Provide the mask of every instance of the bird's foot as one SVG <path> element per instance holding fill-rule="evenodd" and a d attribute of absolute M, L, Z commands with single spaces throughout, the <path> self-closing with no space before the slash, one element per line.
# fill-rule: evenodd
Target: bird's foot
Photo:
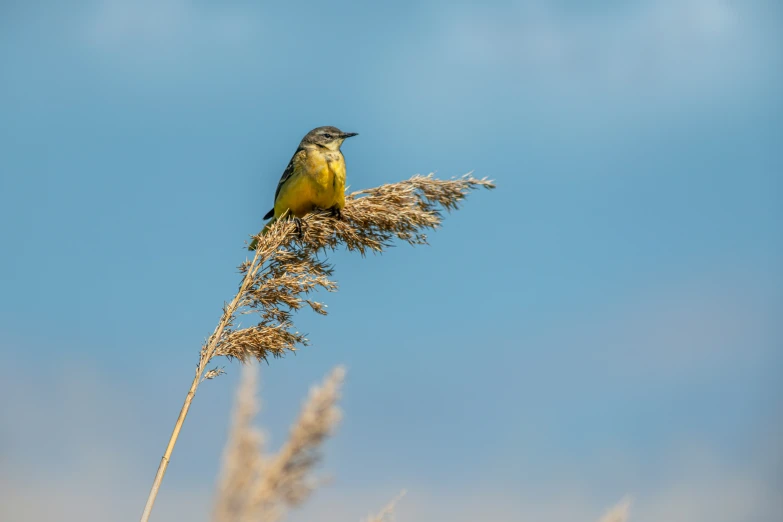
<path fill-rule="evenodd" d="M 338 220 L 342 220 L 342 215 L 341 210 L 339 207 L 335 206 L 330 209 L 331 214 L 331 218 L 332 217 Z"/>
<path fill-rule="evenodd" d="M 296 227 L 297 234 L 300 240 L 303 239 L 304 235 L 304 222 L 298 217 L 293 217 L 293 221 Z"/>

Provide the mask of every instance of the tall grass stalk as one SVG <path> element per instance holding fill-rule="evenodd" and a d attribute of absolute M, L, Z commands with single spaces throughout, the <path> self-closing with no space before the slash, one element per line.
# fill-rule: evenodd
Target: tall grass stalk
<path fill-rule="evenodd" d="M 326 306 L 307 297 L 318 288 L 334 292 L 338 286 L 330 279 L 333 269 L 328 262 L 319 258 L 318 253 L 343 247 L 361 254 L 383 252 L 396 238 L 414 245 L 427 244 L 426 231 L 438 228 L 442 221 L 442 210 L 454 210 L 470 191 L 479 188 L 495 188 L 491 181 L 470 176 L 447 180 L 417 175 L 407 180 L 349 194 L 340 220 L 334 219 L 328 211 L 317 211 L 307 215 L 299 225 L 289 220 L 280 220 L 255 237 L 257 243 L 253 258 L 241 264 L 238 269 L 243 276 L 237 292 L 231 302 L 224 305 L 222 315 L 213 333 L 202 346 L 196 371 L 156 474 L 141 518 L 142 522 L 148 521 L 179 434 L 200 383 L 221 373 L 220 369 L 207 370 L 214 357 L 221 356 L 238 359 L 243 362 L 279 357 L 309 341 L 293 327 L 292 314 L 306 305 L 318 314 L 326 315 Z M 241 328 L 235 325 L 238 315 L 256 313 L 260 319 L 256 325 Z"/>

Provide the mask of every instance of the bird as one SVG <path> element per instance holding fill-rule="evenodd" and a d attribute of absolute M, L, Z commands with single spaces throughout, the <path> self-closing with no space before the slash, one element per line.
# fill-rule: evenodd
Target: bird
<path fill-rule="evenodd" d="M 345 205 L 345 189 L 346 171 L 345 160 L 340 147 L 346 139 L 358 135 L 358 133 L 344 132 L 333 126 L 322 126 L 312 130 L 304 136 L 284 171 L 277 185 L 273 208 L 264 215 L 263 219 L 271 219 L 265 226 L 264 231 L 285 213 L 297 220 L 317 208 L 330 210 L 338 220 Z M 248 250 L 255 250 L 257 243 L 255 238 L 249 246 Z"/>

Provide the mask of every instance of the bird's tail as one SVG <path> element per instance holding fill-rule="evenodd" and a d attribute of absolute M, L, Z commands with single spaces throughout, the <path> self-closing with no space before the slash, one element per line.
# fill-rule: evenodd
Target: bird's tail
<path fill-rule="evenodd" d="M 272 224 L 274 224 L 277 220 L 277 218 L 273 218 L 269 221 L 268 221 L 262 230 L 258 235 L 265 235 Z M 248 251 L 256 251 L 258 241 L 255 236 L 248 247 Z"/>

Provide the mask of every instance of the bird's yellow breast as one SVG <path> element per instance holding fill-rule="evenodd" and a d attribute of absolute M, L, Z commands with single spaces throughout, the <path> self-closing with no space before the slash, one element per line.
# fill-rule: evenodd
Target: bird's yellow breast
<path fill-rule="evenodd" d="M 344 158 L 340 152 L 313 150 L 302 150 L 294 158 L 294 173 L 281 189 L 275 204 L 275 218 L 288 210 L 297 217 L 302 217 L 315 208 L 329 209 L 335 207 L 342 209 L 345 203 L 344 196 L 346 172 Z"/>

